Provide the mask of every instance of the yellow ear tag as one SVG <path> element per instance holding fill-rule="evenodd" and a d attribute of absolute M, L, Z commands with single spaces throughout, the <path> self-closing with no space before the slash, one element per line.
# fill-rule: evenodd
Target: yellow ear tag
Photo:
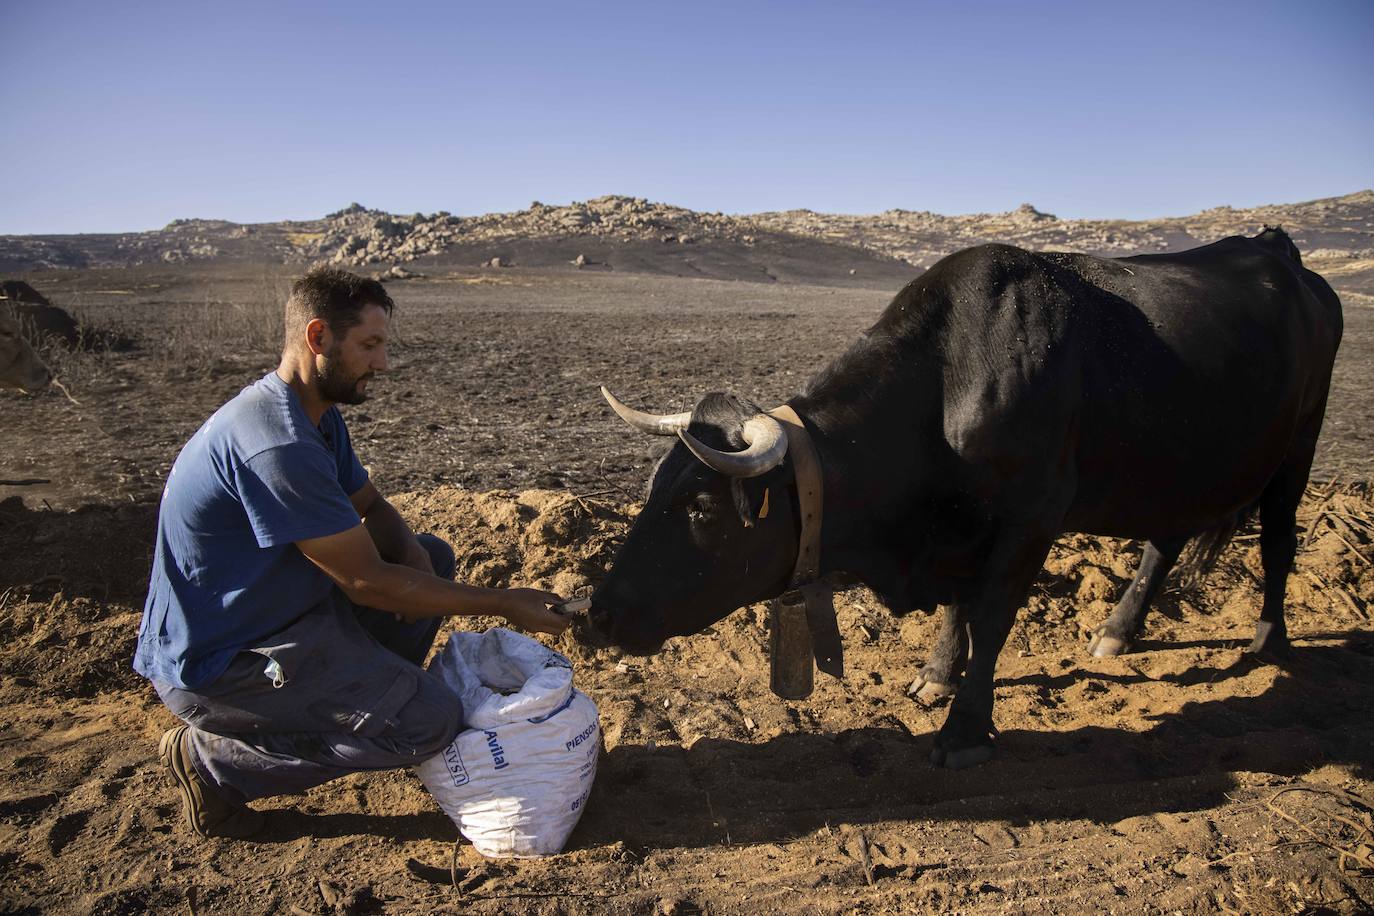
<path fill-rule="evenodd" d="M 758 515 L 759 520 L 766 518 L 769 512 L 769 489 L 766 487 L 764 495 L 763 502 Z"/>

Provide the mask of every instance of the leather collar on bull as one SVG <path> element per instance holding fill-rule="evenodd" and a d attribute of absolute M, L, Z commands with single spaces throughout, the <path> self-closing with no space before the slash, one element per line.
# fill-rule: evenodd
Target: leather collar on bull
<path fill-rule="evenodd" d="M 843 678 L 843 651 L 829 583 L 820 577 L 820 545 L 824 501 L 823 476 L 818 454 L 802 420 L 790 406 L 784 405 L 768 413 L 781 423 L 787 435 L 788 452 L 791 456 L 798 504 L 800 529 L 797 559 L 788 590 L 770 603 L 770 687 L 777 696 L 789 699 L 803 699 L 813 690 L 812 655 L 817 668 L 837 678 Z"/>

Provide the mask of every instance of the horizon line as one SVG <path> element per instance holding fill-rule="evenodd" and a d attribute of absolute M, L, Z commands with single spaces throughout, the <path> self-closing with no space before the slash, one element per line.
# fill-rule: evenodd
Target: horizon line
<path fill-rule="evenodd" d="M 318 222 L 356 208 L 392 216 L 434 216 L 445 214 L 463 219 L 511 215 L 528 212 L 537 204 L 556 210 L 606 199 L 642 200 L 649 204 L 678 208 L 696 214 L 708 214 L 740 219 L 771 214 L 807 212 L 825 216 L 865 218 L 893 212 L 924 213 L 950 219 L 1011 214 L 1027 206 L 1063 222 L 1123 222 L 1140 223 L 1181 219 L 1216 210 L 1256 210 L 1271 207 L 1290 207 L 1338 200 L 1374 192 L 1374 187 L 1364 187 L 1341 194 L 1292 201 L 1272 202 L 1241 206 L 1218 204 L 1183 213 L 1135 217 L 1089 216 L 1065 216 L 1042 209 L 1028 201 L 1010 209 L 941 213 L 933 210 L 895 207 L 869 212 L 851 212 L 816 210 L 804 206 L 765 210 L 747 211 L 703 210 L 637 195 L 610 193 L 553 204 L 537 200 L 520 209 L 487 211 L 467 214 L 438 209 L 428 212 L 377 209 L 352 200 L 345 206 L 321 215 L 300 218 L 286 217 L 273 220 L 242 221 L 219 216 L 198 216 L 176 217 L 159 226 L 134 229 L 97 229 L 68 232 L 0 232 L 2 238 L 34 238 L 91 235 L 118 235 L 160 232 L 179 222 L 217 222 L 240 226 L 259 226 Z"/>

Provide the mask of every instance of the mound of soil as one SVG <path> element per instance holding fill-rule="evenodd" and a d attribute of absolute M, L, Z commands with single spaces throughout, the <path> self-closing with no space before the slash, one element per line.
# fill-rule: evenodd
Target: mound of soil
<path fill-rule="evenodd" d="M 971 771 L 936 771 L 925 763 L 942 716 L 905 695 L 935 636 L 934 617 L 893 617 L 860 587 L 837 596 L 849 672 L 843 682 L 820 676 L 808 701 L 782 702 L 768 691 L 765 606 L 749 607 L 647 659 L 590 651 L 561 636 L 555 645 L 576 660 L 578 684 L 599 704 L 605 743 L 597 785 L 567 853 L 549 860 L 483 861 L 468 846 L 459 849 L 457 890 L 448 877 L 454 830 L 410 773 L 359 774 L 297 796 L 263 801 L 269 827 L 255 842 L 192 841 L 181 824 L 175 794 L 154 761 L 155 739 L 173 720 L 129 669 L 155 521 L 148 506 L 55 512 L 0 503 L 0 634 L 7 647 L 0 673 L 0 825 L 1 908 L 68 912 L 532 912 L 683 913 L 1011 911 L 1367 912 L 1374 893 L 1369 853 L 1374 795 L 1374 631 L 1374 502 L 1365 486 L 1312 490 L 1299 521 L 1304 542 L 1288 593 L 1294 656 L 1279 667 L 1243 655 L 1259 610 L 1261 566 L 1255 532 L 1243 531 L 1199 590 L 1167 589 L 1136 652 L 1114 659 L 1090 659 L 1082 635 L 1102 620 L 1131 578 L 1140 545 L 1080 535 L 1059 542 L 998 664 L 996 721 L 1002 733 L 997 759 Z M 596 584 L 633 518 L 634 507 L 567 491 L 475 491 L 444 487 L 393 499 L 414 527 L 451 540 L 463 580 L 484 585 L 538 585 L 570 594 Z M 478 628 L 496 621 L 466 619 L 451 625 Z"/>
<path fill-rule="evenodd" d="M 530 585 L 547 588 L 565 595 L 581 594 L 605 572 L 634 512 L 633 508 L 563 490 L 498 491 L 478 492 L 447 486 L 429 492 L 403 494 L 391 500 L 417 530 L 436 534 L 455 546 L 459 580 L 491 588 Z"/>
<path fill-rule="evenodd" d="M 20 497 L 13 497 L 0 502 L 0 642 L 7 647 L 0 657 L 0 695 L 7 704 L 36 691 L 51 697 L 89 697 L 111 690 L 136 688 L 142 681 L 129 667 L 152 555 L 157 508 L 145 504 L 119 507 L 91 506 L 69 512 L 26 509 Z"/>

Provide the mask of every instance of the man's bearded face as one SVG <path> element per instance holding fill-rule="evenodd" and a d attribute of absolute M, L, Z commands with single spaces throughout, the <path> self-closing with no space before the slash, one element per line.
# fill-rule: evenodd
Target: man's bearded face
<path fill-rule="evenodd" d="M 358 370 L 350 370 L 342 355 L 342 347 L 336 344 L 326 352 L 316 369 L 316 376 L 321 394 L 330 402 L 356 405 L 365 402 L 368 397 L 364 383 L 372 378 L 375 373 L 369 368 Z"/>
<path fill-rule="evenodd" d="M 357 323 L 351 326 L 341 335 L 335 335 L 325 326 L 317 352 L 314 375 L 315 387 L 326 402 L 355 405 L 363 403 L 367 398 L 366 390 L 371 379 L 388 368 L 387 347 L 388 315 L 381 306 L 368 305 L 361 312 Z"/>

